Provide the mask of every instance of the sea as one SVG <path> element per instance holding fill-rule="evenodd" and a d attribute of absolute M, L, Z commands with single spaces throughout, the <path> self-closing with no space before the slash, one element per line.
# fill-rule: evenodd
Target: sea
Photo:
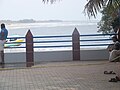
<path fill-rule="evenodd" d="M 97 34 L 102 34 L 97 32 L 98 30 L 98 24 L 97 26 L 98 21 L 62 21 L 56 22 L 51 21 L 47 21 L 45 22 L 29 23 L 11 23 L 6 25 L 7 29 L 8 29 L 9 33 L 8 37 L 16 36 L 25 37 L 29 29 L 35 38 L 35 36 L 55 36 L 68 35 L 72 35 L 73 32 L 76 27 L 80 35 Z M 72 50 L 72 47 L 58 47 L 60 48 L 56 47 L 58 48 L 36 48 L 33 50 L 38 51 L 49 51 L 66 50 Z M 72 43 L 70 42 L 64 43 L 66 42 L 60 42 L 58 43 L 44 43 L 34 44 L 34 46 L 39 46 L 43 45 L 41 46 L 63 45 L 72 45 Z M 22 48 L 7 48 L 6 50 L 5 48 L 5 52 L 22 52 L 26 50 Z M 84 46 L 79 48 L 84 49 L 104 49 L 108 47 L 106 46 L 95 46 L 97 47 L 93 46 L 94 47 L 90 46 Z M 93 37 L 95 38 L 88 37 L 84 37 L 80 39 L 92 39 L 101 38 L 99 39 L 103 38 L 108 39 L 112 37 L 110 36 L 101 36 L 97 37 Z M 112 42 L 110 41 L 105 42 L 101 41 L 102 42 L 80 42 L 80 44 L 86 44 L 101 43 L 105 43 L 107 44 Z M 65 38 L 57 38 L 53 39 L 52 37 L 52 40 L 70 40 L 73 38 L 67 38 L 63 37 Z M 46 41 L 51 39 L 46 38 L 44 39 L 34 39 L 34 41 Z M 20 46 L 17 47 L 24 46 L 25 46 L 25 44 L 21 44 Z"/>

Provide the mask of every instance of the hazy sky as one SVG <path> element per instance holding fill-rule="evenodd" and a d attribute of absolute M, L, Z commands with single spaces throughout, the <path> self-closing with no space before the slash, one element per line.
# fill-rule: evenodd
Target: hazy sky
<path fill-rule="evenodd" d="M 0 20 L 8 20 L 6 19 L 13 20 L 27 19 L 44 20 L 88 20 L 88 16 L 85 16 L 84 12 L 83 14 L 84 7 L 87 1 L 88 0 L 62 0 L 59 2 L 57 2 L 51 5 L 50 3 L 46 4 L 43 3 L 42 0 L 0 0 Z M 97 19 L 100 19 L 100 15 L 99 16 L 98 14 Z M 94 19 L 93 17 L 92 19 Z"/>

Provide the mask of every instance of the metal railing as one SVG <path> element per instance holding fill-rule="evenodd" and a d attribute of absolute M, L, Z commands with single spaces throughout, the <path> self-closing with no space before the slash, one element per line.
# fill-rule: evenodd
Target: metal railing
<path fill-rule="evenodd" d="M 72 40 L 44 40 L 46 41 L 42 40 L 44 41 L 40 40 L 38 41 L 33 41 L 34 44 L 36 43 L 40 45 L 41 46 L 38 46 L 34 45 L 34 49 L 35 48 L 48 48 L 53 47 L 51 48 L 58 47 L 72 47 L 72 44 L 67 45 L 60 45 L 54 46 L 56 45 L 48 46 L 42 46 L 39 44 L 43 43 L 41 44 L 45 43 L 43 44 L 48 43 L 64 43 L 71 42 L 72 43 Z M 42 39 L 50 38 L 48 39 L 53 38 L 51 39 L 55 38 L 53 39 L 58 38 L 66 38 L 67 37 L 72 38 L 72 35 L 62 35 L 64 36 L 60 35 L 62 36 L 33 36 L 33 39 L 39 39 L 44 38 Z M 80 42 L 91 42 L 91 43 L 95 41 L 99 42 L 104 41 L 111 41 L 111 39 L 109 38 L 101 39 L 97 38 L 99 39 L 80 39 L 80 40 Z M 82 37 L 88 37 L 103 36 L 110 36 L 115 34 L 87 34 L 85 35 L 79 35 L 80 38 Z M 87 45 L 89 44 L 85 44 L 81 45 L 81 43 L 80 46 L 105 46 L 110 45 L 108 43 L 106 44 L 102 43 L 104 44 L 91 44 Z M 24 44 L 27 42 L 23 41 L 21 42 L 6 42 L 6 44 Z M 24 39 L 27 37 L 9 37 L 6 39 L 16 39 L 14 38 L 20 39 Z M 26 46 L 24 46 L 20 45 L 22 46 L 17 47 L 19 46 L 13 47 L 15 46 L 7 47 L 5 48 L 26 48 Z"/>
<path fill-rule="evenodd" d="M 74 33 L 73 31 L 72 35 L 68 35 L 52 36 L 33 36 L 30 30 L 28 32 L 25 37 L 8 37 L 8 39 L 24 39 L 24 41 L 22 42 L 12 42 L 14 44 L 24 44 L 24 46 L 20 45 L 22 46 L 17 46 L 5 47 L 8 48 L 26 48 L 26 62 L 28 67 L 32 66 L 33 64 L 34 66 L 34 55 L 33 57 L 34 50 L 32 49 L 37 48 L 51 48 L 70 47 L 72 48 L 73 56 L 73 60 L 80 60 L 80 47 L 87 46 L 106 46 L 110 44 L 108 42 L 106 43 L 104 42 L 109 41 L 112 39 L 108 38 L 98 38 L 98 36 L 111 36 L 116 34 L 92 34 L 80 35 L 77 29 L 75 27 Z M 93 38 L 81 39 L 85 37 L 95 37 Z M 5 44 L 11 44 L 11 42 L 8 42 Z M 100 41 L 105 41 L 102 43 L 97 43 L 98 42 L 102 42 Z M 70 38 L 66 40 L 65 38 Z M 89 42 L 87 43 L 83 44 L 85 43 L 83 42 Z M 67 43 L 68 44 L 63 44 L 63 43 Z M 58 43 L 57 45 L 54 43 Z M 93 43 L 91 42 L 95 42 L 95 43 Z M 89 44 L 90 41 L 91 43 Z M 51 45 L 48 44 L 53 44 Z M 43 39 L 45 40 L 42 40 Z M 43 44 L 45 45 L 42 45 Z"/>

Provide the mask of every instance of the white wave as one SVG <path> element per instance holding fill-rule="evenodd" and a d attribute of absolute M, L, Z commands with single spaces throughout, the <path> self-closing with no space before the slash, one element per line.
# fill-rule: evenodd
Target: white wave
<path fill-rule="evenodd" d="M 85 22 L 45 22 L 43 23 L 17 23 L 8 25 L 8 28 L 11 29 L 18 29 L 23 28 L 27 28 L 31 29 L 29 28 L 43 27 L 52 27 L 65 26 L 72 26 L 85 25 L 96 25 L 96 23 L 93 23 L 89 22 L 91 23 Z"/>

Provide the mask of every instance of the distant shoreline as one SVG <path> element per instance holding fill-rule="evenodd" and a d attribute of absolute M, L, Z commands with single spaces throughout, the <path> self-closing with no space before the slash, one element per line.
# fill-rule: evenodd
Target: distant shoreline
<path fill-rule="evenodd" d="M 40 20 L 28 19 L 24 19 L 22 20 L 16 20 L 18 21 L 10 20 L 0 20 L 0 23 L 8 23 L 6 24 L 15 23 L 45 23 L 50 22 L 48 23 L 52 22 L 50 23 L 55 22 L 87 22 L 96 23 L 100 21 L 98 20 L 84 21 L 85 20 L 81 21 L 73 20 L 68 21 L 60 20 Z"/>

